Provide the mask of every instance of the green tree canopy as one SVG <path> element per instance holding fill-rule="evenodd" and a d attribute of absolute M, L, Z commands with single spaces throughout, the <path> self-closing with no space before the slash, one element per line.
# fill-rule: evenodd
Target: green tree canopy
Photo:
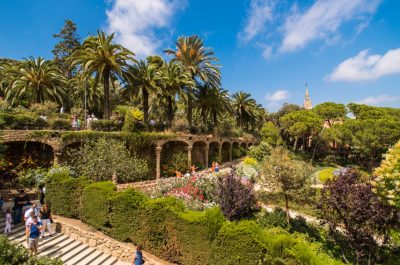
<path fill-rule="evenodd" d="M 346 114 L 347 112 L 346 108 L 343 104 L 339 104 L 331 102 L 326 102 L 321 104 L 320 104 L 315 107 L 314 110 L 320 117 L 324 119 L 327 124 L 328 124 L 330 128 L 334 123 L 338 121 L 342 121 L 346 118 Z"/>

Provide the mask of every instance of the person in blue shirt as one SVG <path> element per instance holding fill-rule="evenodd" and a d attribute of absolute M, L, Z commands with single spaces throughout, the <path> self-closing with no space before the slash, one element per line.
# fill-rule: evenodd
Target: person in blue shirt
<path fill-rule="evenodd" d="M 32 218 L 32 222 L 30 224 L 26 229 L 27 229 L 26 232 L 29 236 L 28 243 L 29 241 L 28 247 L 29 245 L 30 252 L 30 256 L 35 255 L 37 255 L 38 244 L 39 242 L 39 237 L 41 233 L 42 228 L 42 224 L 39 220 L 37 216 L 33 216 Z"/>
<path fill-rule="evenodd" d="M 139 245 L 136 250 L 134 259 L 132 265 L 143 265 L 145 261 L 143 256 L 142 249 L 141 245 Z"/>

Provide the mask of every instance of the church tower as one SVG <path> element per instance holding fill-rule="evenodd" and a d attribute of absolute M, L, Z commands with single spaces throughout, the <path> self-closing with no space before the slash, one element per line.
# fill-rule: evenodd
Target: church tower
<path fill-rule="evenodd" d="M 306 91 L 305 96 L 304 103 L 303 105 L 304 109 L 309 110 L 313 108 L 311 98 L 309 97 L 309 93 L 307 83 L 306 85 Z"/>

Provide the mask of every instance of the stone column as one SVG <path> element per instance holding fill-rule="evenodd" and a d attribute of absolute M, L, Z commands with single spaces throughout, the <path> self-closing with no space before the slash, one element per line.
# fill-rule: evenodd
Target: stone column
<path fill-rule="evenodd" d="M 220 159 L 221 164 L 222 162 L 222 143 L 219 143 L 218 148 L 218 159 Z"/>
<path fill-rule="evenodd" d="M 161 171 L 160 170 L 160 164 L 161 156 L 162 146 L 157 146 L 156 149 L 156 179 L 159 180 L 160 178 Z"/>
<path fill-rule="evenodd" d="M 205 167 L 208 168 L 208 163 L 209 147 L 207 143 L 204 147 L 204 152 L 205 158 L 204 162 L 205 160 Z"/>
<path fill-rule="evenodd" d="M 62 153 L 60 152 L 54 152 L 54 156 L 53 165 L 59 165 L 61 160 Z"/>
<path fill-rule="evenodd" d="M 188 156 L 188 167 L 190 170 L 190 168 L 192 164 L 192 151 L 193 147 L 194 146 L 191 145 L 187 146 Z"/>
<path fill-rule="evenodd" d="M 229 161 L 232 162 L 232 143 L 230 143 L 229 150 Z"/>

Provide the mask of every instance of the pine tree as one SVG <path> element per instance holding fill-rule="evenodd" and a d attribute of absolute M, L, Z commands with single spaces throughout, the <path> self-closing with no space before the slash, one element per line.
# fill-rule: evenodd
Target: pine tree
<path fill-rule="evenodd" d="M 70 65 L 67 60 L 76 48 L 80 47 L 80 43 L 79 41 L 80 37 L 77 33 L 77 26 L 73 21 L 69 20 L 65 20 L 65 23 L 59 34 L 53 34 L 53 37 L 60 40 L 55 46 L 52 52 L 54 55 L 54 59 L 55 63 L 59 66 L 68 78 L 72 78 L 74 71 Z"/>

